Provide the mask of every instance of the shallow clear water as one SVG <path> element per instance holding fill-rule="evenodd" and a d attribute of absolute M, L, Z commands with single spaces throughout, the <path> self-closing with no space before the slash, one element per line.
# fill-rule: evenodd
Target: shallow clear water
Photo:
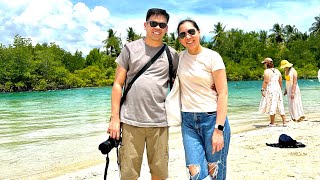
<path fill-rule="evenodd" d="M 262 117 L 257 112 L 261 98 L 261 94 L 260 89 L 261 89 L 262 81 L 232 81 L 228 83 L 229 93 L 228 114 L 230 119 L 234 121 L 237 120 L 251 120 L 245 118 L 249 117 L 253 117 L 258 116 L 257 118 Z M 303 104 L 304 109 L 306 114 L 311 113 L 317 112 L 320 106 L 320 83 L 316 80 L 297 80 L 301 91 Z M 284 102 L 287 115 L 288 115 L 287 100 L 287 96 L 284 96 Z M 282 85 L 285 87 L 285 84 Z"/>
<path fill-rule="evenodd" d="M 111 87 L 105 87 L 103 88 L 89 88 L 40 92 L 5 93 L 0 95 L 0 179 L 7 178 L 30 178 L 34 175 L 47 174 L 43 176 L 47 178 L 50 171 L 63 172 L 64 169 L 70 169 L 77 166 L 85 166 L 98 161 L 103 162 L 104 158 L 98 149 L 99 143 L 107 139 L 107 134 L 105 133 L 110 112 L 110 99 Z M 258 108 L 261 97 L 260 89 L 262 81 L 233 81 L 228 83 L 229 89 L 228 115 L 232 126 L 243 123 L 247 124 L 252 122 L 261 121 L 266 121 L 267 117 L 257 113 Z M 316 80 L 298 80 L 302 95 L 303 104 L 306 114 L 316 113 L 320 105 L 320 83 Z"/>
<path fill-rule="evenodd" d="M 1 163 L 0 168 L 0 178 L 17 177 L 38 173 L 60 167 L 62 164 L 64 167 L 66 162 L 71 164 L 79 159 L 84 159 L 91 157 L 86 152 L 98 152 L 96 139 L 98 134 L 104 133 L 106 126 L 106 121 L 110 111 L 110 97 L 111 87 L 106 88 L 92 88 L 65 90 L 42 92 L 34 92 L 12 93 L 0 94 L 0 159 Z"/>

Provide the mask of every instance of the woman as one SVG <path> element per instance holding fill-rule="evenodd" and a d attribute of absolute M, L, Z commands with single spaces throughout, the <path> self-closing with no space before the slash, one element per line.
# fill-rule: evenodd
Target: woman
<path fill-rule="evenodd" d="M 227 110 L 228 90 L 225 66 L 221 57 L 218 53 L 200 45 L 200 30 L 196 22 L 189 19 L 179 22 L 177 30 L 180 42 L 186 49 L 179 54 L 179 63 L 178 74 L 180 81 L 182 112 L 182 122 L 181 126 L 183 141 L 185 152 L 186 165 L 189 170 L 190 175 L 190 179 L 211 179 L 215 178 L 221 180 L 226 178 L 227 157 L 230 140 L 230 128 L 227 116 Z M 214 83 L 214 88 L 211 87 Z"/>
<path fill-rule="evenodd" d="M 288 101 L 289 111 L 291 118 L 293 121 L 297 121 L 299 122 L 304 120 L 305 119 L 305 115 L 302 104 L 301 97 L 300 89 L 298 85 L 297 78 L 297 71 L 293 68 L 293 64 L 289 62 L 286 60 L 282 60 L 280 66 L 280 68 L 285 70 L 286 88 L 284 92 L 284 95 L 288 95 Z"/>
<path fill-rule="evenodd" d="M 274 68 L 273 60 L 270 58 L 266 58 L 260 63 L 263 63 L 265 67 L 264 74 L 264 80 L 262 86 L 261 92 L 262 94 L 262 98 L 260 103 L 259 110 L 262 113 L 269 114 L 270 116 L 270 122 L 269 126 L 272 127 L 277 126 L 274 124 L 275 118 L 275 114 L 278 113 L 280 114 L 283 122 L 283 126 L 286 126 L 286 121 L 282 92 L 282 76 L 279 70 Z"/>

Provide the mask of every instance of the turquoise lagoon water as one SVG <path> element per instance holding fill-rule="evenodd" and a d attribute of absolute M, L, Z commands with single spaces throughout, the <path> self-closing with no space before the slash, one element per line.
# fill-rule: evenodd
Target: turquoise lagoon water
<path fill-rule="evenodd" d="M 71 169 L 78 166 L 87 166 L 95 162 L 104 162 L 104 157 L 97 148 L 100 142 L 106 140 L 107 134 L 105 133 L 110 113 L 110 101 L 111 87 L 105 87 L 101 88 L 89 88 L 40 92 L 4 93 L 0 94 L 0 159 L 1 163 L 0 168 L 0 179 L 30 178 L 34 177 L 38 177 L 44 174 L 44 178 L 49 177 L 51 172 L 63 172 L 63 169 Z M 236 126 L 242 124 L 252 124 L 261 121 L 267 122 L 267 116 L 262 115 L 257 113 L 257 111 L 261 97 L 260 89 L 262 81 L 233 81 L 228 83 L 229 91 L 228 116 L 232 126 Z M 320 83 L 316 80 L 298 80 L 302 93 L 303 104 L 306 114 L 317 114 L 320 106 Z"/>

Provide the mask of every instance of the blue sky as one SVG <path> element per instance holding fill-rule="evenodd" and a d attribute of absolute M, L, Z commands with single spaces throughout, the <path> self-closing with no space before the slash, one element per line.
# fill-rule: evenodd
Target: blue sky
<path fill-rule="evenodd" d="M 149 8 L 156 7 L 165 9 L 170 13 L 169 32 L 175 32 L 179 21 L 186 18 L 191 18 L 198 22 L 201 30 L 201 35 L 211 38 L 214 34 L 210 33 L 213 29 L 215 24 L 219 22 L 226 26 L 226 30 L 233 28 L 241 29 L 247 32 L 263 30 L 269 31 L 275 23 L 286 25 L 294 25 L 302 32 L 308 32 L 308 30 L 315 21 L 314 17 L 319 16 L 320 0 L 212 0 L 190 0 L 186 1 L 170 0 L 159 1 L 149 0 L 38 0 L 0 0 L 0 43 L 7 47 L 8 45 L 13 43 L 14 35 L 18 34 L 23 37 L 31 39 L 34 45 L 37 43 L 47 43 L 54 42 L 62 48 L 72 53 L 78 50 L 82 51 L 85 55 L 94 48 L 103 48 L 102 42 L 107 36 L 107 30 L 111 28 L 125 41 L 127 34 L 126 30 L 131 27 L 138 33 L 144 35 L 145 33 L 143 26 L 146 12 Z"/>

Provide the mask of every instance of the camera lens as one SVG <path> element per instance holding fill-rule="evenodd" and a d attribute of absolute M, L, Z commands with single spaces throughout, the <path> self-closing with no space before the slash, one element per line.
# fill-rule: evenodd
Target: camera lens
<path fill-rule="evenodd" d="M 108 140 L 104 142 L 99 145 L 99 150 L 100 150 L 102 154 L 108 154 L 111 150 L 113 148 L 111 143 L 109 142 L 109 138 Z"/>
<path fill-rule="evenodd" d="M 99 150 L 100 150 L 102 154 L 108 154 L 114 147 L 118 147 L 118 146 L 121 142 L 121 136 L 119 140 L 114 139 L 109 137 L 108 140 L 107 140 L 99 145 Z"/>

